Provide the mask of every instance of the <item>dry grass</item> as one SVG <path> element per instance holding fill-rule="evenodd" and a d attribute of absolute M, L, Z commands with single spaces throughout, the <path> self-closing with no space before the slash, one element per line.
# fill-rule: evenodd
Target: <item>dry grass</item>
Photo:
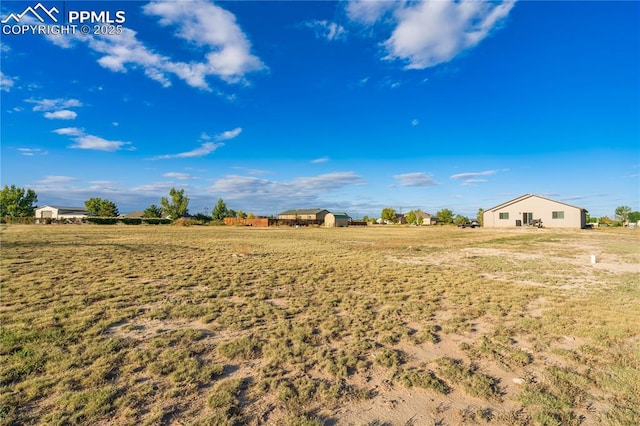
<path fill-rule="evenodd" d="M 287 425 L 354 424 L 640 424 L 640 232 L 624 229 L 582 231 L 380 227 L 361 229 L 256 229 L 211 227 L 93 226 L 16 226 L 2 227 L 0 333 L 1 424 L 283 424 Z M 591 266 L 589 254 L 596 253 L 601 262 Z"/>

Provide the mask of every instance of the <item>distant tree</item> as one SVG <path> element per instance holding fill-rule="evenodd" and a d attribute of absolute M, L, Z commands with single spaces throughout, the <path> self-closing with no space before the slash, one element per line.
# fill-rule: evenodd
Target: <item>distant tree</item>
<path fill-rule="evenodd" d="M 154 204 L 153 204 L 143 211 L 142 217 L 145 218 L 161 218 L 162 216 L 162 209 Z"/>
<path fill-rule="evenodd" d="M 94 197 L 85 201 L 85 207 L 87 211 L 96 215 L 100 217 L 115 217 L 119 215 L 118 209 L 115 203 L 107 199 Z"/>
<path fill-rule="evenodd" d="M 369 222 L 370 220 L 368 216 L 366 214 L 364 217 L 363 215 L 362 221 L 365 222 Z"/>
<path fill-rule="evenodd" d="M 412 224 L 412 225 L 416 223 L 416 215 L 414 211 L 412 210 L 408 212 L 406 216 L 406 221 L 408 224 Z"/>
<path fill-rule="evenodd" d="M 247 218 L 247 214 L 242 211 L 243 210 L 238 210 L 237 215 L 237 217 L 241 219 L 245 219 Z"/>
<path fill-rule="evenodd" d="M 236 211 L 232 209 L 228 209 L 227 213 L 225 217 L 232 218 L 237 218 L 238 216 Z"/>
<path fill-rule="evenodd" d="M 625 206 L 620 206 L 616 208 L 615 213 L 616 217 L 618 218 L 620 222 L 624 223 L 627 222 L 629 213 L 631 213 L 631 207 L 624 205 Z"/>
<path fill-rule="evenodd" d="M 161 200 L 162 211 L 165 215 L 174 220 L 185 216 L 188 212 L 188 207 L 189 199 L 184 194 L 184 189 L 178 190 L 172 188 L 169 193 L 171 200 L 169 200 L 165 197 L 162 197 Z"/>
<path fill-rule="evenodd" d="M 388 207 L 383 209 L 381 213 L 381 219 L 384 221 L 395 223 L 397 221 L 396 210 L 392 208 Z"/>
<path fill-rule="evenodd" d="M 484 211 L 482 208 L 479 208 L 477 212 L 476 219 L 478 223 L 482 226 L 484 225 L 483 221 L 483 217 Z"/>
<path fill-rule="evenodd" d="M 440 223 L 447 224 L 453 223 L 454 215 L 453 211 L 449 209 L 442 209 L 437 212 L 436 215 Z"/>
<path fill-rule="evenodd" d="M 636 211 L 629 213 L 627 220 L 631 223 L 638 223 L 636 222 L 640 221 L 640 211 Z"/>
<path fill-rule="evenodd" d="M 217 203 L 212 212 L 212 218 L 213 220 L 222 221 L 228 215 L 229 211 L 223 199 L 221 197 L 217 202 Z"/>
<path fill-rule="evenodd" d="M 4 217 L 8 216 L 15 217 L 23 217 L 34 216 L 34 203 L 37 202 L 37 194 L 31 189 L 27 189 L 21 188 L 14 185 L 9 186 L 5 185 L 0 193 L 0 217 Z"/>
<path fill-rule="evenodd" d="M 598 222 L 598 218 L 592 216 L 587 213 L 586 214 L 586 223 L 596 223 Z"/>
<path fill-rule="evenodd" d="M 255 217 L 255 216 L 253 212 L 249 212 L 247 215 L 247 218 L 250 219 L 254 219 Z"/>
<path fill-rule="evenodd" d="M 469 222 L 469 218 L 460 214 L 458 214 L 454 217 L 453 222 L 456 225 L 461 225 L 466 223 Z"/>

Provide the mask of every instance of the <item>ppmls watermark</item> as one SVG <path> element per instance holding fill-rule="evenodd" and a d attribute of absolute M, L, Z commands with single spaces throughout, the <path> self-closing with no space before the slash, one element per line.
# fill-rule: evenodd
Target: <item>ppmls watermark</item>
<path fill-rule="evenodd" d="M 126 12 L 122 10 L 66 10 L 66 3 L 63 3 L 62 12 L 56 5 L 49 8 L 40 2 L 33 6 L 29 5 L 21 11 L 10 13 L 1 20 L 3 35 L 70 35 L 81 34 L 104 35 L 117 35 L 122 33 L 123 29 L 122 24 L 126 23 Z"/>

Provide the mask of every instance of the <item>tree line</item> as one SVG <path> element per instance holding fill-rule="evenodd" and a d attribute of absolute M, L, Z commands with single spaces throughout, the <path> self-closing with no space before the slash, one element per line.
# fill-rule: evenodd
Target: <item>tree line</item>
<path fill-rule="evenodd" d="M 33 217 L 38 199 L 36 192 L 32 189 L 5 185 L 0 192 L 0 219 L 7 217 Z M 179 190 L 172 188 L 169 192 L 168 197 L 161 197 L 159 206 L 152 204 L 143 211 L 142 217 L 147 219 L 158 218 L 168 218 L 174 220 L 189 216 L 188 208 L 189 199 L 185 194 L 184 188 Z M 197 214 L 195 218 L 206 222 L 211 221 L 222 221 L 226 218 L 255 218 L 254 214 L 228 208 L 223 199 L 219 198 L 212 210 L 211 215 Z M 615 225 L 634 223 L 640 220 L 640 211 L 634 211 L 628 206 L 624 205 L 615 208 L 615 217 L 617 221 L 605 216 L 599 218 L 588 216 L 586 222 L 597 222 Z M 100 217 L 116 217 L 120 214 L 117 205 L 111 200 L 96 197 L 92 197 L 84 202 L 85 208 L 88 212 Z M 436 216 L 439 223 L 460 225 L 470 221 L 469 217 L 459 214 L 455 214 L 452 210 L 445 208 L 437 211 Z M 388 207 L 382 209 L 380 219 L 386 223 L 399 223 L 399 217 L 395 209 Z M 405 216 L 407 224 L 422 224 L 421 210 L 411 210 Z M 484 210 L 479 208 L 475 220 L 482 224 Z M 364 216 L 363 221 L 374 222 L 377 219 Z"/>

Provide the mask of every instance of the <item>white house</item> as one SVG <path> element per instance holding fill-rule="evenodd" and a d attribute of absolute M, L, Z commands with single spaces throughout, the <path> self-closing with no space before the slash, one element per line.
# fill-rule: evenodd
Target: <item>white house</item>
<path fill-rule="evenodd" d="M 80 207 L 73 207 L 51 206 L 46 205 L 35 209 L 35 215 L 36 219 L 69 220 L 83 219 L 93 215 L 84 208 Z"/>
<path fill-rule="evenodd" d="M 572 228 L 586 228 L 586 209 L 578 207 L 532 194 L 526 194 L 484 211 L 483 216 L 483 227 L 498 227 L 541 226 L 549 228 L 555 227 Z"/>

